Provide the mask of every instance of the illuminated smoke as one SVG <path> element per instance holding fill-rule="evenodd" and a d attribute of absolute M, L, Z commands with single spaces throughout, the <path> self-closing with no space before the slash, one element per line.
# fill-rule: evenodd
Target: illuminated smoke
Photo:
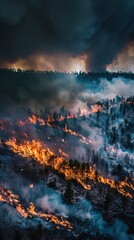
<path fill-rule="evenodd" d="M 0 62 L 2 66 L 11 66 L 12 63 L 24 68 L 45 69 L 59 69 L 68 71 L 83 70 L 83 65 L 80 64 L 80 59 L 84 55 L 86 55 L 85 63 L 87 71 L 91 70 L 100 71 L 104 71 L 108 65 L 112 63 L 116 58 L 118 54 L 122 52 L 126 45 L 134 40 L 133 30 L 134 32 L 134 2 L 131 0 L 108 0 L 110 1 L 104 0 L 94 0 L 96 1 L 87 0 L 83 1 L 79 0 L 69 0 L 63 1 L 59 0 L 51 1 L 47 0 L 45 1 L 41 0 L 17 1 L 6 0 L 1 2 L 0 17 L 0 34 L 1 38 L 0 51 Z M 67 66 L 63 64 L 65 57 L 66 54 L 69 60 L 65 61 Z M 43 60 L 44 56 L 48 56 L 48 62 Z M 77 61 L 71 60 L 74 56 L 79 59 Z M 33 56 L 35 56 L 38 55 L 37 61 L 35 61 Z M 61 54 L 61 60 L 57 60 Z M 127 65 L 125 70 L 129 69 Z M 39 59 L 40 65 L 37 63 Z"/>
<path fill-rule="evenodd" d="M 12 62 L 0 64 L 1 67 L 5 67 L 15 69 L 20 69 L 24 70 L 28 69 L 29 70 L 48 71 L 71 72 L 75 72 L 86 71 L 86 66 L 85 68 L 86 60 L 86 55 L 78 56 L 70 56 L 62 54 L 49 55 L 43 54 L 34 54 L 36 55 L 32 55 L 25 59 L 21 59 L 21 58 L 14 62 Z"/>

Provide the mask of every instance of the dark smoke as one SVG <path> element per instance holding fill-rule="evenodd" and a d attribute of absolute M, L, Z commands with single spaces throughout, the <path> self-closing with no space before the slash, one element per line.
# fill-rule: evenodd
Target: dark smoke
<path fill-rule="evenodd" d="M 1 83 L 0 84 L 0 100 L 1 112 L 7 109 L 8 106 L 10 110 L 17 106 L 15 105 L 25 105 L 36 108 L 37 112 L 42 107 L 46 107 L 48 106 L 52 108 L 61 107 L 62 105 L 66 106 L 70 106 L 75 105 L 78 99 L 85 88 L 82 84 L 76 82 L 76 78 L 74 74 L 56 74 L 52 73 L 40 74 L 36 74 L 36 72 L 29 72 L 31 73 L 23 72 L 17 72 L 8 71 L 11 73 L 5 72 L 8 74 L 0 74 Z"/>
<path fill-rule="evenodd" d="M 90 74 L 89 79 L 86 83 L 84 80 L 79 81 L 75 73 L 70 74 L 68 73 L 41 72 L 27 71 L 20 71 L 16 72 L 12 70 L 0 70 L 0 105 L 1 113 L 7 112 L 9 115 L 9 111 L 13 113 L 16 108 L 24 106 L 31 107 L 34 112 L 39 113 L 41 108 L 49 107 L 52 110 L 57 110 L 63 106 L 70 111 L 77 110 L 80 108 L 86 107 L 87 103 L 94 104 L 99 100 L 105 98 L 113 98 L 117 95 L 127 97 L 133 95 L 133 80 L 128 78 L 122 77 L 118 75 L 116 78 L 112 77 L 111 81 L 108 81 L 107 78 L 100 77 L 99 79 L 90 81 Z"/>
<path fill-rule="evenodd" d="M 53 54 L 57 53 L 68 54 L 71 56 L 77 56 L 84 53 L 88 54 L 87 69 L 100 70 L 104 70 L 106 65 L 112 62 L 117 55 L 129 42 L 134 40 L 134 0 L 93 0 L 95 1 L 87 0 L 45 0 L 47 1 L 39 0 L 0 0 L 0 61 L 3 65 L 3 62 L 8 63 L 13 62 L 20 58 L 27 59 L 30 55 L 38 53 L 43 54 Z"/>

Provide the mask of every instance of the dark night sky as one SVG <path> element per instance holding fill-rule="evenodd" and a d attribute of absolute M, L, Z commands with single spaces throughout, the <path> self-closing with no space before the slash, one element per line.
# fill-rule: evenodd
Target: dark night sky
<path fill-rule="evenodd" d="M 87 70 L 104 70 L 107 65 L 112 63 L 119 53 L 121 53 L 126 46 L 133 46 L 134 34 L 134 0 L 0 0 L 0 65 L 5 66 L 9 63 L 17 62 L 19 58 L 27 61 L 27 65 L 32 63 L 30 56 L 53 56 L 61 56 L 76 57 L 86 55 L 85 65 Z M 53 58 L 51 57 L 49 61 L 53 63 Z"/>

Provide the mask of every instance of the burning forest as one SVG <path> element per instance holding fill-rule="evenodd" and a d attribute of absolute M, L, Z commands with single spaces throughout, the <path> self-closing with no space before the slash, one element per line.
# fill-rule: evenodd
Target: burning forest
<path fill-rule="evenodd" d="M 0 240 L 134 240 L 134 0 L 19 0 L 0 0 Z"/>
<path fill-rule="evenodd" d="M 51 239 L 94 239 L 100 240 L 125 239 L 123 240 L 133 239 L 134 201 L 134 148 L 133 127 L 134 107 L 133 84 L 133 74 L 101 74 L 96 75 L 92 73 L 87 74 L 83 73 L 76 74 L 39 72 L 28 72 L 9 70 L 0 70 L 1 78 L 11 80 L 13 87 L 15 78 L 20 78 L 20 82 L 15 96 L 12 96 L 12 91 L 6 96 L 6 89 L 8 85 L 3 86 L 4 91 L 1 95 L 0 134 L 0 215 L 1 222 L 0 229 L 0 236 L 2 240 L 26 239 L 31 240 L 42 239 L 40 240 Z M 22 90 L 22 79 L 29 78 L 30 82 L 33 76 L 39 79 L 35 87 L 28 85 Z M 56 85 L 59 87 L 56 90 L 57 97 L 52 92 Z M 71 92 L 70 84 L 72 84 L 75 92 Z M 51 85 L 46 79 L 53 78 Z M 5 109 L 2 108 L 3 99 L 5 102 Z"/>

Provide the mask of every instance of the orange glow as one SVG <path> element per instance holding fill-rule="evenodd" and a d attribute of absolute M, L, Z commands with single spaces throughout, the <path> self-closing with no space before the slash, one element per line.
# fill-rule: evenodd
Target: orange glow
<path fill-rule="evenodd" d="M 14 194 L 9 190 L 7 190 L 3 189 L 0 185 L 0 201 L 2 202 L 6 202 L 10 204 L 10 205 L 15 207 L 17 212 L 23 217 L 25 218 L 30 217 L 32 218 L 34 215 L 34 217 L 43 218 L 47 221 L 51 222 L 57 225 L 59 225 L 59 227 L 64 227 L 70 230 L 73 228 L 70 222 L 64 218 L 62 217 L 57 217 L 56 215 L 49 213 L 51 214 L 36 211 L 35 208 L 34 204 L 31 201 L 30 206 L 26 209 L 24 208 L 20 202 L 19 197 L 19 196 Z"/>
<path fill-rule="evenodd" d="M 89 112 L 86 108 L 82 108 L 81 110 L 80 108 L 80 116 L 87 115 L 89 114 Z"/>
<path fill-rule="evenodd" d="M 53 214 L 48 214 L 40 212 L 37 212 L 35 209 L 35 207 L 33 203 L 31 201 L 29 208 L 27 208 L 27 211 L 29 215 L 34 216 L 41 218 L 45 218 L 46 220 L 61 226 L 69 229 L 72 229 L 72 227 L 68 220 L 63 219 L 63 217 L 59 217 L 59 218 Z"/>
<path fill-rule="evenodd" d="M 69 158 L 69 155 L 66 153 L 61 150 L 63 149 L 59 149 L 59 151 L 60 155 L 64 158 Z"/>
<path fill-rule="evenodd" d="M 91 106 L 93 114 L 94 113 L 101 112 L 102 110 L 102 109 L 101 105 L 97 104 L 93 105 L 95 106 Z"/>
<path fill-rule="evenodd" d="M 38 53 L 28 57 L 27 59 L 23 59 L 21 58 L 14 62 L 4 63 L 3 62 L 3 66 L 1 62 L 1 67 L 13 68 L 14 69 L 28 70 L 49 71 L 72 72 L 86 71 L 86 61 L 87 57 L 86 54 L 78 56 L 70 57 L 70 56 L 66 54 L 58 53 L 53 55 L 49 55 L 40 53 Z"/>
<path fill-rule="evenodd" d="M 52 128 L 53 126 L 54 128 L 55 126 L 51 124 L 54 122 L 54 119 L 49 116 L 48 117 L 47 121 L 45 122 L 42 118 L 38 117 L 37 117 L 34 115 L 32 115 L 32 116 L 28 118 L 28 122 L 26 119 L 25 124 L 29 124 L 28 123 L 36 125 L 37 123 L 41 126 L 46 125 Z M 87 139 L 86 137 L 81 134 L 77 133 L 76 132 L 71 130 L 70 128 L 69 130 L 66 124 L 65 125 L 64 129 L 63 129 L 58 126 L 56 126 L 57 129 L 59 129 L 69 134 L 80 138 L 80 141 L 86 144 L 89 144 L 96 145 L 95 141 L 91 140 L 92 139 Z M 74 115 L 68 115 L 67 118 L 74 118 Z M 85 111 L 87 114 L 86 110 L 83 110 L 81 114 L 83 114 Z M 20 125 L 18 126 L 24 126 L 24 121 L 22 125 Z M 19 124 L 20 124 L 21 120 L 20 119 Z M 58 120 L 61 121 L 61 118 Z M 26 137 L 28 137 L 27 135 Z"/>
<path fill-rule="evenodd" d="M 117 56 L 113 61 L 112 63 L 107 66 L 107 70 L 110 71 L 121 71 L 126 72 L 126 71 L 130 72 L 128 71 L 134 72 L 134 42 L 130 42 Z"/>
<path fill-rule="evenodd" d="M 114 180 L 106 178 L 97 174 L 96 178 L 96 172 L 94 168 L 90 167 L 90 169 L 87 168 L 87 166 L 82 170 L 83 169 L 78 169 L 74 166 L 70 166 L 68 161 L 62 158 L 60 158 L 56 157 L 54 153 L 41 142 L 33 140 L 31 142 L 29 141 L 25 141 L 21 144 L 18 145 L 16 139 L 14 138 L 6 142 L 7 145 L 11 148 L 13 152 L 18 154 L 24 157 L 30 158 L 30 157 L 41 164 L 45 166 L 50 166 L 52 167 L 59 172 L 64 174 L 67 179 L 74 179 L 84 187 L 85 189 L 90 190 L 91 186 L 90 185 L 85 183 L 86 179 L 93 180 L 95 184 L 97 178 L 97 181 L 103 183 L 103 184 L 107 184 L 112 188 L 116 189 L 119 193 L 127 197 L 132 198 L 132 196 L 131 192 L 134 188 L 133 184 L 128 182 L 126 178 L 125 181 L 121 181 L 117 183 Z"/>
<path fill-rule="evenodd" d="M 29 217 L 28 216 L 28 213 L 23 209 L 21 204 L 19 204 L 16 206 L 16 210 L 25 218 Z"/>

